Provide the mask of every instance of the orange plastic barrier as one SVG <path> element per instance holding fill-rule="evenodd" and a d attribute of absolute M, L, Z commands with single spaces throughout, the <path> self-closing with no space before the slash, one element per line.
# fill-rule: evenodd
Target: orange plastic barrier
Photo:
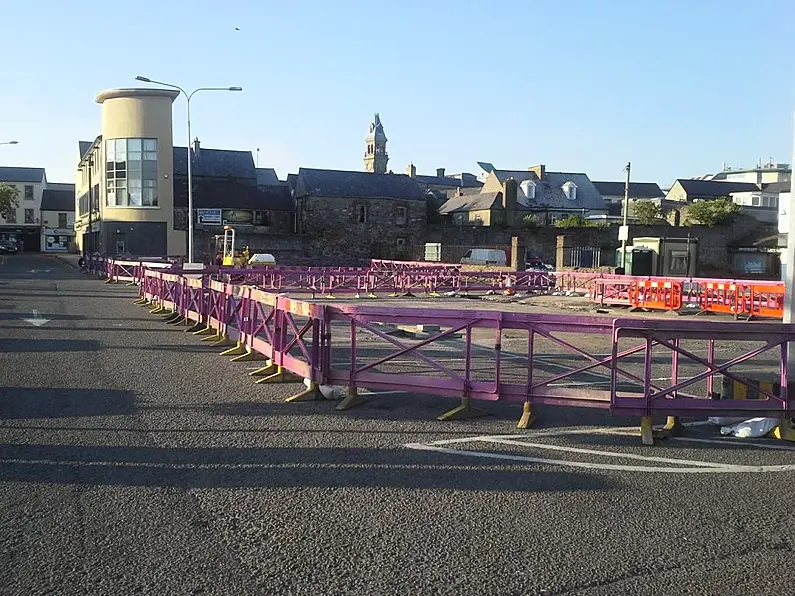
<path fill-rule="evenodd" d="M 742 294 L 742 312 L 750 317 L 776 318 L 783 319 L 784 309 L 785 289 L 781 285 L 763 284 L 754 285 L 748 286 Z"/>
<path fill-rule="evenodd" d="M 629 288 L 629 300 L 632 307 L 637 308 L 672 311 L 680 309 L 682 306 L 683 287 L 681 282 L 672 282 L 641 281 L 637 282 L 633 282 Z"/>
<path fill-rule="evenodd" d="M 742 313 L 743 309 L 743 305 L 742 296 L 744 292 L 744 286 L 735 284 L 713 283 L 706 283 L 702 287 L 699 299 L 699 306 L 704 311 L 728 314 L 736 316 Z"/>

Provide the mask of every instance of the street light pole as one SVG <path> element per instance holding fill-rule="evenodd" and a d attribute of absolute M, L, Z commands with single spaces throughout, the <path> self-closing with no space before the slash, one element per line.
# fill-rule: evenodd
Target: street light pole
<path fill-rule="evenodd" d="M 154 80 L 141 76 L 137 76 L 135 80 L 164 86 L 176 89 L 186 96 L 187 104 L 187 135 L 188 139 L 187 148 L 187 174 L 188 198 L 188 263 L 193 265 L 194 259 L 194 243 L 193 204 L 192 163 L 192 155 L 191 146 L 192 142 L 190 110 L 190 102 L 193 96 L 200 91 L 242 91 L 242 87 L 237 86 L 233 87 L 206 87 L 198 88 L 189 93 L 179 86 L 159 81 Z"/>
<path fill-rule="evenodd" d="M 0 145 L 14 145 L 18 144 L 18 141 L 14 140 L 11 141 L 1 142 L 0 141 Z"/>
<path fill-rule="evenodd" d="M 630 175 L 631 169 L 631 162 L 628 162 L 625 168 L 626 174 L 626 179 L 624 193 L 623 206 L 622 210 L 623 214 L 622 222 L 623 226 L 624 234 L 628 234 L 628 218 L 629 196 Z M 625 236 L 622 240 L 622 268 L 625 275 L 627 272 L 627 239 Z"/>

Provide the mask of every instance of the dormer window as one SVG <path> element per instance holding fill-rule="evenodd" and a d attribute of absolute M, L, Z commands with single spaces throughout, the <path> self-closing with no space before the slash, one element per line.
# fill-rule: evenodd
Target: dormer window
<path fill-rule="evenodd" d="M 520 185 L 525 196 L 529 200 L 535 199 L 535 192 L 536 186 L 534 182 L 530 180 L 524 180 Z"/>
<path fill-rule="evenodd" d="M 570 181 L 565 183 L 562 187 L 564 193 L 569 200 L 576 200 L 577 192 L 577 185 Z"/>

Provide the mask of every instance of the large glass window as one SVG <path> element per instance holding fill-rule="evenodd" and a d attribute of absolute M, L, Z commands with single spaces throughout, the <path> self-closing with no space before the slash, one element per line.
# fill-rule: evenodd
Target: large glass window
<path fill-rule="evenodd" d="M 150 207 L 158 205 L 157 190 L 157 139 L 109 139 L 105 141 L 107 197 L 107 205 L 125 207 Z"/>

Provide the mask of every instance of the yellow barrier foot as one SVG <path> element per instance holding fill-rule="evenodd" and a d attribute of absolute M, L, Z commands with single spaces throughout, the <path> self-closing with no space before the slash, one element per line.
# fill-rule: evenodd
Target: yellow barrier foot
<path fill-rule="evenodd" d="M 152 314 L 159 314 L 165 311 L 165 309 L 161 306 L 156 306 L 154 309 L 149 311 L 151 315 Z"/>
<path fill-rule="evenodd" d="M 313 382 L 305 390 L 286 398 L 285 402 L 289 403 L 299 401 L 314 401 L 320 398 L 319 386 Z"/>
<path fill-rule="evenodd" d="M 392 298 L 395 298 L 399 296 L 400 295 L 394 292 L 388 295 L 388 296 Z"/>
<path fill-rule="evenodd" d="M 488 415 L 488 412 L 480 408 L 472 407 L 471 398 L 463 398 L 461 405 L 441 415 L 437 419 L 441 421 L 470 419 Z"/>
<path fill-rule="evenodd" d="M 217 333 L 211 326 L 207 325 L 206 326 L 202 326 L 202 328 L 194 332 L 194 335 L 206 335 L 210 334 L 214 335 Z"/>
<path fill-rule="evenodd" d="M 177 320 L 181 320 L 182 316 L 175 312 L 170 312 L 172 313 L 167 313 L 163 315 L 163 322 L 169 325 L 172 321 Z"/>
<path fill-rule="evenodd" d="M 276 366 L 276 372 L 268 376 L 266 376 L 255 381 L 255 384 L 272 383 L 302 382 L 303 379 L 285 370 L 280 366 Z"/>
<path fill-rule="evenodd" d="M 190 333 L 197 334 L 202 331 L 206 329 L 207 329 L 205 325 L 201 323 L 196 323 L 186 329 L 185 328 L 185 332 Z M 186 325 L 188 320 L 186 318 Z"/>
<path fill-rule="evenodd" d="M 146 304 L 149 301 L 145 298 L 142 298 L 142 297 L 133 301 L 133 304 L 140 305 Z"/>
<path fill-rule="evenodd" d="M 109 278 L 103 283 L 108 284 L 116 283 L 110 278 Z"/>
<path fill-rule="evenodd" d="M 375 299 L 377 298 L 376 294 L 372 293 L 370 293 L 366 296 L 371 299 Z"/>
<path fill-rule="evenodd" d="M 202 338 L 202 340 L 200 341 L 207 342 L 216 342 L 220 340 L 224 337 L 220 332 L 216 331 L 215 331 L 213 335 Z"/>
<path fill-rule="evenodd" d="M 533 424 L 535 420 L 535 416 L 532 411 L 532 406 L 530 402 L 525 402 L 523 405 L 523 412 L 521 417 L 517 425 L 517 429 L 527 429 Z"/>
<path fill-rule="evenodd" d="M 224 351 L 219 354 L 225 356 L 239 356 L 245 354 L 247 350 L 246 350 L 245 346 L 241 342 L 237 342 L 235 346 Z"/>
<path fill-rule="evenodd" d="M 795 441 L 795 429 L 792 424 L 792 420 L 783 417 L 779 422 L 778 426 L 769 433 L 768 436 L 781 440 L 790 441 Z"/>
<path fill-rule="evenodd" d="M 368 395 L 359 394 L 357 387 L 349 387 L 347 391 L 347 396 L 341 400 L 335 409 L 339 411 L 346 410 L 366 402 L 369 398 Z"/>
<path fill-rule="evenodd" d="M 649 446 L 654 444 L 654 436 L 653 431 L 652 416 L 642 416 L 641 419 L 640 428 L 641 434 L 642 444 Z"/>
<path fill-rule="evenodd" d="M 325 297 L 327 299 L 336 299 L 336 297 L 332 294 L 326 294 Z"/>
<path fill-rule="evenodd" d="M 249 372 L 249 376 L 257 376 L 270 375 L 276 372 L 276 367 L 271 360 L 267 360 L 266 366 L 259 368 Z"/>
<path fill-rule="evenodd" d="M 139 306 L 143 307 L 148 308 L 154 305 L 150 300 L 146 299 L 144 301 L 138 304 Z"/>
<path fill-rule="evenodd" d="M 236 356 L 230 359 L 233 362 L 242 362 L 257 361 L 261 361 L 265 360 L 265 356 L 259 353 L 247 348 L 245 352 Z"/>
<path fill-rule="evenodd" d="M 357 293 L 353 295 L 355 299 L 360 299 L 361 297 L 362 296 L 358 293 Z"/>
<path fill-rule="evenodd" d="M 655 429 L 653 437 L 663 439 L 674 436 L 680 436 L 682 433 L 684 428 L 678 417 L 674 416 L 668 416 L 665 425 L 659 429 Z"/>
<path fill-rule="evenodd" d="M 166 323 L 169 325 L 177 325 L 185 323 L 186 319 L 182 316 L 181 315 L 173 319 L 168 320 Z"/>

